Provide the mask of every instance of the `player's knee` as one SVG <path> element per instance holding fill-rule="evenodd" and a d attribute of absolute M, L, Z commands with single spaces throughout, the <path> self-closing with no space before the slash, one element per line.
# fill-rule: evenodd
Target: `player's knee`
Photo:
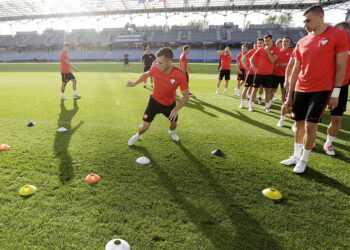
<path fill-rule="evenodd" d="M 305 127 L 307 132 L 307 133 L 311 133 L 316 132 L 317 128 L 317 123 L 307 122 Z"/>

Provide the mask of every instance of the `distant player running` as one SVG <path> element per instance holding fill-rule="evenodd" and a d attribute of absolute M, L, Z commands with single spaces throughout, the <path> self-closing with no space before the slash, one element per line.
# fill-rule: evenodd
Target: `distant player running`
<path fill-rule="evenodd" d="M 241 51 L 237 56 L 236 62 L 237 68 L 237 73 L 238 71 L 237 78 L 237 89 L 236 87 L 235 92 L 239 97 L 240 93 L 240 87 L 244 84 L 246 76 L 246 70 L 242 63 L 241 64 L 241 59 L 247 52 L 247 45 L 245 44 L 244 43 L 241 47 Z"/>
<path fill-rule="evenodd" d="M 70 59 L 68 55 L 68 53 L 70 49 L 69 43 L 65 43 L 63 47 L 63 49 L 60 54 L 61 74 L 62 78 L 61 93 L 61 100 L 65 100 L 69 99 L 64 96 L 64 95 L 66 84 L 70 81 L 72 81 L 73 85 L 72 84 L 73 90 L 73 97 L 77 99 L 81 98 L 80 94 L 79 96 L 76 89 L 77 85 L 77 81 L 75 77 L 71 72 L 71 68 L 73 68 L 77 73 L 78 69 L 78 68 L 72 64 L 70 63 Z"/>
<path fill-rule="evenodd" d="M 181 54 L 179 62 L 180 62 L 180 66 L 181 70 L 185 73 L 187 78 L 187 82 L 189 83 L 189 76 L 188 72 L 191 72 L 192 74 L 192 70 L 188 65 L 188 60 L 187 56 L 189 55 L 190 51 L 190 47 L 189 45 L 185 45 L 183 48 L 183 53 Z M 195 95 L 194 94 L 190 92 L 189 94 L 191 97 L 195 97 Z"/>
<path fill-rule="evenodd" d="M 230 78 L 231 71 L 230 70 L 231 66 L 231 62 L 233 58 L 233 55 L 229 47 L 227 47 L 223 50 L 217 51 L 218 56 L 220 57 L 221 63 L 220 71 L 217 82 L 216 90 L 216 94 L 219 94 L 220 92 L 220 84 L 223 79 L 224 77 L 226 82 L 225 84 L 224 93 L 225 94 L 227 94 L 227 90 Z"/>
<path fill-rule="evenodd" d="M 152 65 L 156 59 L 155 55 L 151 53 L 151 48 L 148 46 L 146 49 L 145 53 L 142 57 L 141 60 L 144 67 L 144 72 L 148 72 L 150 69 Z M 153 89 L 153 78 L 151 77 L 150 76 L 151 86 Z M 144 88 L 146 88 L 147 81 L 145 81 L 144 84 Z"/>
<path fill-rule="evenodd" d="M 327 140 L 323 147 L 327 155 L 334 156 L 335 152 L 332 145 L 335 138 L 340 129 L 342 117 L 346 109 L 347 104 L 348 92 L 350 81 L 350 36 L 349 39 L 349 48 L 347 66 L 347 71 L 345 79 L 342 86 L 340 90 L 339 98 L 339 102 L 337 107 L 331 111 L 331 122 L 327 130 Z M 334 27 L 346 30 L 349 34 L 350 30 L 349 23 L 345 22 L 341 22 Z"/>
<path fill-rule="evenodd" d="M 174 141 L 179 141 L 180 138 L 176 135 L 175 130 L 177 126 L 178 112 L 183 106 L 185 106 L 189 99 L 189 91 L 186 76 L 181 69 L 172 65 L 173 61 L 173 53 L 171 48 L 166 47 L 159 50 L 156 55 L 157 64 L 153 65 L 149 71 L 144 73 L 134 82 L 130 81 L 126 83 L 126 87 L 133 87 L 145 81 L 149 77 L 154 77 L 154 88 L 151 94 L 149 102 L 143 117 L 143 124 L 140 125 L 136 134 L 129 139 L 128 144 L 130 146 L 135 144 L 139 140 L 141 135 L 148 130 L 152 122 L 157 114 L 162 114 L 168 118 L 170 122 L 169 134 Z M 176 89 L 180 87 L 183 97 L 181 101 L 176 105 Z"/>
<path fill-rule="evenodd" d="M 317 134 L 318 125 L 328 102 L 328 106 L 332 111 L 338 106 L 339 102 L 340 91 L 345 78 L 348 55 L 348 35 L 346 31 L 328 26 L 324 21 L 324 11 L 318 4 L 307 9 L 304 13 L 304 21 L 305 27 L 309 34 L 305 37 L 298 41 L 295 51 L 295 62 L 291 77 L 290 87 L 290 91 L 288 95 L 288 104 L 292 103 L 292 96 L 294 93 L 293 102 L 293 111 L 292 115 L 297 124 L 297 129 L 295 134 L 294 153 L 290 158 L 281 162 L 284 165 L 296 165 L 293 171 L 296 173 L 303 173 L 307 165 L 309 156 L 314 145 Z"/>

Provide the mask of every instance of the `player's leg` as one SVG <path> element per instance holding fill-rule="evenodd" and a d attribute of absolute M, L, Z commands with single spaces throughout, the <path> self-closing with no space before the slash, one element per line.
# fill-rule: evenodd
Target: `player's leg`
<path fill-rule="evenodd" d="M 66 100 L 69 99 L 64 96 L 64 94 L 66 85 L 68 81 L 67 78 L 66 73 L 61 73 L 62 79 L 61 89 L 61 93 L 60 97 L 62 100 Z"/>
<path fill-rule="evenodd" d="M 227 89 L 228 89 L 229 82 L 230 81 L 225 79 L 225 83 L 224 94 L 227 94 L 228 93 Z"/>
<path fill-rule="evenodd" d="M 339 98 L 338 105 L 335 109 L 331 111 L 331 122 L 327 130 L 327 139 L 323 147 L 325 151 L 328 155 L 334 156 L 335 154 L 333 147 L 333 141 L 338 133 L 341 127 L 341 123 L 342 117 L 344 113 L 346 110 L 348 95 L 349 84 L 347 85 L 346 85 L 341 88 Z"/>
<path fill-rule="evenodd" d="M 262 85 L 261 85 L 259 89 L 258 100 L 258 104 L 261 105 L 262 103 L 262 96 L 264 92 L 264 89 Z"/>
<path fill-rule="evenodd" d="M 153 87 L 153 77 L 150 77 L 151 87 L 152 89 Z"/>
<path fill-rule="evenodd" d="M 254 111 L 254 105 L 256 97 L 256 95 L 258 91 L 259 87 L 254 87 L 251 94 L 249 102 L 249 111 L 252 111 L 250 112 Z"/>
<path fill-rule="evenodd" d="M 246 98 L 251 85 L 251 78 L 254 76 L 248 75 L 247 75 L 244 82 L 244 87 L 241 97 L 241 104 L 240 102 L 239 108 L 244 108 L 244 106 L 245 98 Z"/>
<path fill-rule="evenodd" d="M 219 94 L 220 92 L 220 85 L 223 78 L 223 76 L 220 70 L 220 74 L 217 81 L 216 90 L 216 94 Z"/>
<path fill-rule="evenodd" d="M 164 106 L 162 105 L 161 109 L 161 113 L 163 113 L 163 115 L 169 119 L 169 129 L 168 133 L 170 136 L 174 141 L 178 141 L 180 140 L 179 136 L 175 133 L 175 129 L 177 128 L 178 115 L 175 119 L 176 120 L 170 120 L 169 117 L 171 113 L 171 111 L 175 108 L 176 104 L 176 103 L 171 104 L 173 105 L 168 106 Z"/>
<path fill-rule="evenodd" d="M 73 75 L 74 78 L 70 81 L 72 81 L 73 95 L 74 98 L 77 99 L 78 99 L 82 97 L 77 93 L 77 81 Z"/>

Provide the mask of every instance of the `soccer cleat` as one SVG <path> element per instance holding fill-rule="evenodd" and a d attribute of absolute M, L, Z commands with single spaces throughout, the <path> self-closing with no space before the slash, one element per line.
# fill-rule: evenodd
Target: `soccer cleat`
<path fill-rule="evenodd" d="M 325 150 L 326 154 L 330 156 L 334 156 L 335 154 L 335 150 L 334 152 L 333 146 L 326 146 L 326 145 L 322 148 Z"/>
<path fill-rule="evenodd" d="M 278 127 L 283 127 L 284 123 L 284 120 L 282 119 L 280 119 L 277 124 Z"/>
<path fill-rule="evenodd" d="M 136 134 L 135 135 L 131 137 L 128 141 L 128 145 L 131 146 L 135 144 L 140 138 L 140 136 Z"/>
<path fill-rule="evenodd" d="M 261 105 L 262 103 L 262 98 L 260 96 L 258 99 L 258 104 Z"/>
<path fill-rule="evenodd" d="M 299 160 L 293 170 L 294 173 L 298 173 L 299 174 L 304 172 L 306 168 L 307 164 L 307 162 L 300 160 Z"/>
<path fill-rule="evenodd" d="M 68 100 L 68 98 L 64 96 L 63 97 L 62 95 L 61 100 Z"/>
<path fill-rule="evenodd" d="M 228 92 L 229 91 L 225 90 L 224 89 L 223 94 L 227 94 Z"/>
<path fill-rule="evenodd" d="M 171 137 L 174 141 L 179 141 L 180 140 L 179 135 L 178 137 L 174 131 L 170 131 L 169 129 L 169 132 L 168 132 Z"/>
<path fill-rule="evenodd" d="M 73 99 L 80 99 L 82 97 L 80 95 L 76 94 L 72 96 L 75 98 Z"/>
<path fill-rule="evenodd" d="M 265 107 L 265 112 L 268 112 L 266 113 L 270 112 L 270 107 L 268 106 Z"/>
<path fill-rule="evenodd" d="M 296 132 L 297 128 L 296 123 L 294 122 L 291 128 L 294 133 Z"/>
<path fill-rule="evenodd" d="M 254 110 L 254 106 L 249 106 L 249 107 L 248 111 L 251 112 L 255 111 Z"/>
<path fill-rule="evenodd" d="M 287 166 L 294 165 L 298 163 L 299 159 L 297 157 L 293 156 L 292 156 L 286 160 L 281 161 L 280 164 Z"/>
<path fill-rule="evenodd" d="M 243 109 L 244 107 L 244 102 L 241 102 L 239 106 L 240 109 Z"/>
<path fill-rule="evenodd" d="M 221 93 L 217 90 L 216 93 L 217 94 Z"/>

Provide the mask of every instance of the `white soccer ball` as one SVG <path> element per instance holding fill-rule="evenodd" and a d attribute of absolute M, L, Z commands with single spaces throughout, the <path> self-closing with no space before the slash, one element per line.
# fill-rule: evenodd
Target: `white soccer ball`
<path fill-rule="evenodd" d="M 106 244 L 105 249 L 106 250 L 130 250 L 130 246 L 125 240 L 121 239 L 113 239 Z"/>

